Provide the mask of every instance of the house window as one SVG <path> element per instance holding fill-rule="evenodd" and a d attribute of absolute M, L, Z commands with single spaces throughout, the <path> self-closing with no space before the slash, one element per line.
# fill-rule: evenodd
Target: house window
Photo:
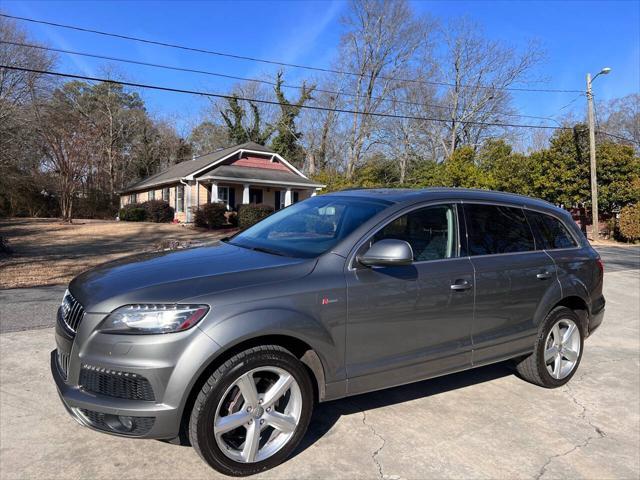
<path fill-rule="evenodd" d="M 137 203 L 137 194 L 135 193 L 133 193 L 129 195 L 129 204 L 133 204 Z"/>
<path fill-rule="evenodd" d="M 180 186 L 176 186 L 176 193 L 175 208 L 176 212 L 183 212 L 184 210 L 184 187 L 185 186 L 181 185 Z"/>
<path fill-rule="evenodd" d="M 229 209 L 229 187 L 227 186 L 219 186 L 218 189 L 218 202 L 225 204 Z"/>
<path fill-rule="evenodd" d="M 155 190 L 150 190 L 148 193 L 148 199 L 151 200 L 155 200 Z"/>
<path fill-rule="evenodd" d="M 162 200 L 169 202 L 170 200 L 170 189 L 167 187 L 166 187 L 162 189 Z"/>

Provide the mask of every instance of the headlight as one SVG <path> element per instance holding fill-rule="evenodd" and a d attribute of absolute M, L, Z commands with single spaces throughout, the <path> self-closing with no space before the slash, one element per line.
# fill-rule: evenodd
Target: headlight
<path fill-rule="evenodd" d="M 99 330 L 109 333 L 144 334 L 169 333 L 187 330 L 192 327 L 202 319 L 210 308 L 205 305 L 177 305 L 140 304 L 136 305 L 127 305 L 114 310 L 100 325 Z"/>

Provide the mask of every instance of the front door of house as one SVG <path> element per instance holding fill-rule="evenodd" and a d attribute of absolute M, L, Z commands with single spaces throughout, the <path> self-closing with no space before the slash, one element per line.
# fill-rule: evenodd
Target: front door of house
<path fill-rule="evenodd" d="M 249 202 L 255 204 L 261 204 L 263 201 L 263 193 L 262 189 L 252 188 L 250 188 L 249 193 Z"/>

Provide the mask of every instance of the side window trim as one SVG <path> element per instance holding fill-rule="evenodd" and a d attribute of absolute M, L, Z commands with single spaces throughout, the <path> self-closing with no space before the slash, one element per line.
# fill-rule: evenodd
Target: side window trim
<path fill-rule="evenodd" d="M 409 206 L 402 210 L 393 214 L 393 215 L 382 220 L 359 240 L 351 250 L 348 257 L 348 270 L 352 271 L 356 269 L 355 264 L 358 251 L 378 233 L 378 232 L 397 219 L 412 212 L 432 207 L 445 206 L 451 206 L 454 214 L 454 225 L 456 232 L 456 237 L 457 245 L 453 256 L 448 258 L 433 260 L 414 261 L 413 264 L 420 264 L 430 262 L 438 262 L 464 258 L 460 255 L 462 248 L 460 233 L 461 229 L 460 225 L 461 221 L 459 210 L 456 206 L 463 202 L 460 200 L 455 200 L 445 201 L 439 200 L 432 203 L 413 205 Z"/>
<path fill-rule="evenodd" d="M 573 231 L 573 229 L 568 227 L 563 219 L 551 212 L 525 206 L 524 210 L 548 216 L 558 221 L 562 226 L 568 234 L 573 241 L 575 245 L 574 247 L 558 248 L 544 249 L 542 250 L 549 251 L 560 251 L 578 249 L 582 248 L 582 244 Z M 526 217 L 526 212 L 525 213 L 525 219 Z"/>
<path fill-rule="evenodd" d="M 518 255 L 536 253 L 541 251 L 539 250 L 530 250 L 515 252 L 494 253 L 479 255 L 470 255 L 468 232 L 468 227 L 466 223 L 466 212 L 464 212 L 464 207 L 468 205 L 478 205 L 513 208 L 521 210 L 523 216 L 528 226 L 525 210 L 528 208 L 524 205 L 506 202 L 479 200 L 468 200 L 465 202 L 460 202 L 463 212 L 463 216 L 465 224 L 465 230 L 467 238 L 467 255 L 471 260 L 475 257 L 484 257 L 504 255 Z M 533 239 L 535 249 L 536 238 L 534 233 L 529 225 L 529 229 Z"/>

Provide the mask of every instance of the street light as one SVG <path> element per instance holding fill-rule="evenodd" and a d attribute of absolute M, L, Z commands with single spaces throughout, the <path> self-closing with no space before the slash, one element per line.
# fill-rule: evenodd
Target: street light
<path fill-rule="evenodd" d="M 587 89 L 588 113 L 589 136 L 590 150 L 590 168 L 591 186 L 592 208 L 592 231 L 593 240 L 597 241 L 599 237 L 598 204 L 597 179 L 596 168 L 595 134 L 594 127 L 594 112 L 593 105 L 592 82 L 600 75 L 605 75 L 611 73 L 611 68 L 605 66 L 601 71 L 592 78 L 590 73 L 587 74 Z"/>

